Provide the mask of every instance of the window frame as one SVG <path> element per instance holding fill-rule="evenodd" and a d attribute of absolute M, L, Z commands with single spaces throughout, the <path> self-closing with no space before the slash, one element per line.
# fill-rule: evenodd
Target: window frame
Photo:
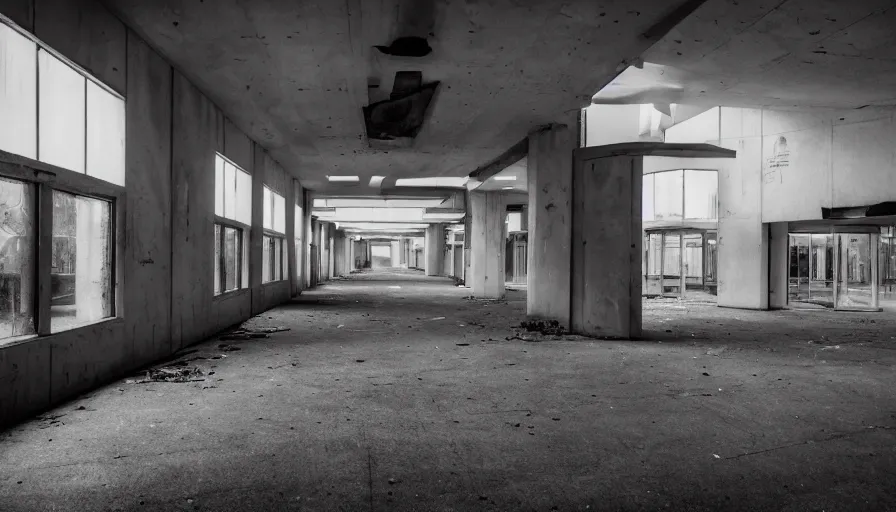
<path fill-rule="evenodd" d="M 281 283 L 288 280 L 287 276 L 288 272 L 285 268 L 287 258 L 285 253 L 286 241 L 286 235 L 269 229 L 263 229 L 262 238 L 262 266 L 262 284 L 267 285 Z M 270 241 L 275 245 L 278 240 L 280 244 L 280 278 L 268 280 L 268 276 L 264 276 L 264 246 Z M 274 261 L 276 261 L 274 257 L 275 252 L 272 250 L 270 253 L 270 268 L 274 270 Z"/>
<path fill-rule="evenodd" d="M 220 286 L 220 291 L 216 292 L 213 285 L 212 291 L 213 297 L 217 299 L 244 292 L 249 286 L 249 254 L 247 241 L 251 236 L 252 226 L 231 218 L 220 215 L 216 212 L 217 206 L 213 204 L 213 239 L 212 252 L 213 260 L 221 270 L 218 282 L 213 284 Z M 238 285 L 236 289 L 225 291 L 226 275 L 224 261 L 225 254 L 223 248 L 225 243 L 224 228 L 236 229 L 240 234 L 240 261 L 237 279 Z M 254 176 L 228 158 L 220 152 L 215 152 L 215 179 L 217 179 L 217 158 L 221 159 L 235 168 L 236 173 L 242 172 L 250 178 L 248 196 L 253 202 L 252 193 Z M 222 227 L 220 254 L 218 258 L 214 257 L 215 244 L 214 233 L 218 226 Z M 216 183 L 213 192 L 217 201 L 218 188 Z M 226 212 L 226 193 L 223 205 L 222 213 Z M 239 178 L 235 177 L 236 183 L 239 184 Z M 213 268 L 213 282 L 215 277 Z"/>
<path fill-rule="evenodd" d="M 33 249 L 35 257 L 35 274 L 33 279 L 34 313 L 35 334 L 0 339 L 0 346 L 5 346 L 42 337 L 61 335 L 91 328 L 99 323 L 123 321 L 125 313 L 123 306 L 124 264 L 122 257 L 126 214 L 126 196 L 125 187 L 91 176 L 0 150 L 0 176 L 23 182 L 34 187 L 35 195 L 33 233 Z M 51 293 L 53 218 L 53 191 L 106 201 L 110 208 L 110 306 L 111 316 L 56 332 L 51 332 Z"/>
<path fill-rule="evenodd" d="M 124 156 L 122 177 L 126 185 L 126 166 L 127 144 L 126 130 L 127 102 L 126 96 L 120 93 L 94 76 L 86 69 L 45 43 L 35 35 L 21 27 L 9 18 L 0 13 L 0 23 L 35 44 L 36 107 L 35 128 L 35 158 L 21 157 L 32 162 L 38 162 L 43 165 L 56 170 L 65 170 L 74 174 L 87 176 L 116 187 L 124 188 L 124 185 L 119 185 L 88 174 L 90 158 L 89 154 L 89 125 L 88 90 L 91 83 L 104 92 L 123 102 L 125 115 L 123 127 L 122 138 L 124 145 L 121 152 Z M 83 164 L 84 168 L 83 172 L 73 171 L 41 160 L 41 105 L 40 90 L 41 86 L 40 71 L 40 58 L 41 52 L 45 52 L 49 57 L 54 58 L 64 65 L 69 67 L 84 80 L 84 125 L 85 131 L 82 142 L 84 150 Z M 79 192 L 78 195 L 87 195 Z"/>

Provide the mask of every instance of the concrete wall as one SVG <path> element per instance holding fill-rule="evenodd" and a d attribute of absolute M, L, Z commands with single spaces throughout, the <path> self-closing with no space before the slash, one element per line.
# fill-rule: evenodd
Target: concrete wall
<path fill-rule="evenodd" d="M 290 282 L 260 285 L 260 247 L 253 233 L 250 248 L 250 289 L 215 298 L 213 291 L 214 152 L 219 151 L 253 175 L 253 203 L 261 204 L 260 184 L 264 182 L 287 197 L 287 234 L 290 262 L 293 258 L 293 192 L 291 177 L 257 144 L 248 138 L 202 93 L 121 22 L 93 0 L 0 0 L 1 11 L 127 98 L 126 136 L 127 140 L 125 213 L 121 254 L 122 317 L 65 332 L 0 346 L 0 425 L 10 424 L 98 385 L 124 375 L 289 298 Z M 261 226 L 261 210 L 253 211 L 253 224 Z"/>

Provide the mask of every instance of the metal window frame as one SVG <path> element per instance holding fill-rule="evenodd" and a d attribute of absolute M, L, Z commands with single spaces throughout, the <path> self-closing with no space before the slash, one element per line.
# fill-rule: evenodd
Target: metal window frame
<path fill-rule="evenodd" d="M 288 279 L 287 274 L 284 270 L 284 264 L 286 259 L 283 253 L 286 246 L 286 235 L 269 229 L 264 229 L 262 236 L 262 256 L 264 252 L 263 248 L 266 243 L 272 243 L 270 254 L 269 267 L 273 273 L 275 269 L 274 261 L 276 262 L 274 249 L 279 241 L 281 255 L 280 259 L 279 278 L 271 278 L 262 274 L 262 282 L 264 285 L 281 282 Z"/>
<path fill-rule="evenodd" d="M 239 222 L 231 219 L 215 215 L 214 222 L 215 230 L 221 225 L 222 231 L 218 249 L 219 254 L 216 263 L 220 269 L 218 281 L 220 288 L 218 293 L 213 293 L 215 297 L 220 297 L 239 292 L 247 288 L 245 281 L 246 251 L 247 246 L 246 242 L 247 234 L 251 232 L 251 226 Z M 235 229 L 238 234 L 238 246 L 237 251 L 239 255 L 238 269 L 236 278 L 237 286 L 236 288 L 228 290 L 225 285 L 227 277 L 225 264 L 224 263 L 225 253 L 224 249 L 225 243 L 224 229 Z"/>
<path fill-rule="evenodd" d="M 26 183 L 34 187 L 35 199 L 34 209 L 35 221 L 32 226 L 33 248 L 35 260 L 34 291 L 35 302 L 34 307 L 36 336 L 46 336 L 81 329 L 97 323 L 124 317 L 125 312 L 121 298 L 124 284 L 124 268 L 123 257 L 126 195 L 125 188 L 97 178 L 0 150 L 0 176 Z M 109 308 L 111 316 L 55 333 L 51 331 L 51 287 L 53 236 L 53 191 L 104 201 L 109 205 L 109 228 L 110 301 Z"/>

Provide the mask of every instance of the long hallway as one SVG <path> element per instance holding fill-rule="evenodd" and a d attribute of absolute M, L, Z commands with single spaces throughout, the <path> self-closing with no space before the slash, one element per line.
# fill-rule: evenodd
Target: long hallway
<path fill-rule="evenodd" d="M 513 292 L 503 301 L 473 300 L 450 279 L 426 278 L 416 271 L 364 272 L 323 286 L 246 323 L 244 335 L 218 337 L 195 346 L 170 361 L 101 388 L 8 431 L 0 437 L 0 509 L 7 511 L 44 510 L 656 510 L 670 505 L 677 509 L 805 509 L 806 502 L 824 509 L 882 509 L 896 505 L 896 489 L 869 483 L 896 478 L 896 405 L 892 400 L 893 362 L 892 322 L 870 321 L 861 315 L 841 316 L 822 331 L 841 340 L 821 340 L 799 323 L 818 325 L 811 312 L 726 312 L 713 307 L 660 301 L 645 305 L 645 321 L 651 340 L 621 342 L 529 335 L 514 328 L 525 318 L 525 292 Z M 766 330 L 760 341 L 755 338 L 759 324 Z"/>

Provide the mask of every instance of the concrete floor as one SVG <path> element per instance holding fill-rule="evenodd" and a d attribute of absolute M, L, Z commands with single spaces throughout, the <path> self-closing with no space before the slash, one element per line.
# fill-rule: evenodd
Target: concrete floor
<path fill-rule="evenodd" d="M 454 287 L 449 279 L 425 279 L 418 271 L 363 273 L 306 293 L 299 300 L 254 319 L 252 325 L 290 327 L 265 339 L 228 343 L 242 350 L 222 352 L 214 339 L 181 358 L 203 370 L 202 382 L 141 384 L 142 374 L 118 381 L 0 435 L 0 510 L 322 510 L 857 510 L 896 510 L 896 412 L 894 360 L 896 321 L 893 316 L 809 311 L 749 312 L 662 299 L 645 301 L 644 318 L 650 340 L 630 342 L 576 340 L 508 341 L 525 312 L 524 292 L 510 292 L 508 302 L 468 301 L 469 290 Z"/>

